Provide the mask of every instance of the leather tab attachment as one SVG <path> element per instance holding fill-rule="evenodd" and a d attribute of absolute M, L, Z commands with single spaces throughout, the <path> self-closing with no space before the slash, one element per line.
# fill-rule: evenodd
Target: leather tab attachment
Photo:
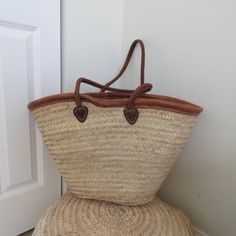
<path fill-rule="evenodd" d="M 130 109 L 126 108 L 124 110 L 124 115 L 129 124 L 133 125 L 134 124 L 135 124 L 138 118 L 139 114 L 138 110 L 135 108 Z"/>
<path fill-rule="evenodd" d="M 88 115 L 88 108 L 85 106 L 81 106 L 83 107 L 75 107 L 73 110 L 73 112 L 75 116 L 80 122 L 84 122 L 86 119 Z"/>

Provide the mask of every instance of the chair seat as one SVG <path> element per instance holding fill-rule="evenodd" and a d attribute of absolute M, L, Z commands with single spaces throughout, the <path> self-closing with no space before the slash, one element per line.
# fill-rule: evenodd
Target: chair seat
<path fill-rule="evenodd" d="M 126 206 L 118 205 L 107 202 L 84 199 L 80 199 L 71 193 L 66 193 L 63 197 L 55 202 L 43 215 L 37 225 L 33 234 L 33 236 L 147 236 L 193 236 L 191 225 L 188 219 L 181 210 L 171 207 L 157 198 L 147 204 L 139 206 Z"/>

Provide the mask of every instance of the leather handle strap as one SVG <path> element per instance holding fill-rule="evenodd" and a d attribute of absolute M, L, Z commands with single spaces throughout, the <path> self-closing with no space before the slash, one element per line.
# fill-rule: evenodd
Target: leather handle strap
<path fill-rule="evenodd" d="M 147 93 L 147 92 L 151 91 L 152 87 L 152 84 L 148 83 L 143 83 L 145 84 L 140 85 L 135 89 L 131 95 L 126 107 L 128 109 L 133 109 L 135 106 L 135 102 L 136 98 L 141 96 L 143 93 Z"/>
<path fill-rule="evenodd" d="M 152 84 L 148 83 L 144 83 L 144 84 L 139 85 L 134 91 L 131 95 L 129 100 L 127 104 L 125 109 L 124 110 L 124 115 L 129 124 L 133 125 L 134 124 L 135 124 L 138 118 L 139 114 L 139 113 L 135 105 L 136 98 L 140 96 L 140 95 L 149 91 L 152 89 Z"/>
<path fill-rule="evenodd" d="M 145 69 L 145 49 L 143 41 L 139 39 L 136 39 L 131 45 L 131 46 L 128 53 L 124 64 L 119 73 L 110 81 L 105 84 L 106 87 L 108 87 L 115 82 L 122 76 L 126 69 L 129 64 L 131 58 L 133 54 L 135 48 L 137 44 L 139 44 L 141 49 L 141 63 L 140 80 L 140 84 L 144 84 L 145 74 L 144 75 Z M 106 89 L 104 88 L 100 90 L 102 91 L 100 92 L 105 92 Z"/>
<path fill-rule="evenodd" d="M 95 87 L 102 89 L 104 89 L 108 91 L 120 93 L 129 93 L 133 92 L 133 90 L 129 90 L 123 89 L 113 88 L 99 84 L 99 83 L 93 81 L 86 78 L 81 78 L 77 80 L 75 90 L 75 100 L 78 107 L 80 107 L 82 106 L 80 98 L 80 89 L 81 83 L 84 83 L 92 86 Z"/>
<path fill-rule="evenodd" d="M 98 88 L 107 90 L 113 92 L 123 93 L 127 93 L 131 91 L 130 90 L 126 90 L 108 87 L 95 82 L 85 78 L 81 78 L 77 80 L 74 93 L 75 95 L 75 101 L 77 106 L 73 109 L 74 114 L 76 117 L 80 122 L 84 122 L 86 120 L 88 113 L 88 108 L 82 104 L 81 100 L 80 91 L 81 83 L 85 83 Z M 138 117 L 138 112 L 136 108 L 135 107 L 135 100 L 142 94 L 148 92 L 152 89 L 152 84 L 147 83 L 139 86 L 133 91 L 132 92 L 127 104 L 126 108 L 124 110 L 124 114 L 126 119 L 130 124 L 134 124 L 136 121 Z M 93 97 L 87 94 L 86 97 L 89 100 L 93 100 Z"/>

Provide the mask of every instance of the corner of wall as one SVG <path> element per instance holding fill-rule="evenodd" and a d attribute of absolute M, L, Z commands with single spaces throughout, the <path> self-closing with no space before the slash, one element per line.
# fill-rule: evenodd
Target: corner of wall
<path fill-rule="evenodd" d="M 193 227 L 195 235 L 196 236 L 209 236 L 209 235 L 197 228 L 198 227 Z"/>

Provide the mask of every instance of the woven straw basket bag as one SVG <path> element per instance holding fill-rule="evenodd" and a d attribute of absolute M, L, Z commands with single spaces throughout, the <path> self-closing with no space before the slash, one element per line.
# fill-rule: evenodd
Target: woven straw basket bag
<path fill-rule="evenodd" d="M 156 197 L 154 200 L 144 205 L 138 206 L 125 206 L 114 204 L 108 202 L 85 199 L 79 199 L 71 193 L 67 193 L 60 199 L 55 202 L 42 216 L 35 229 L 33 236 L 194 236 L 191 225 L 188 219 L 181 210 L 172 207 L 163 202 Z"/>
<path fill-rule="evenodd" d="M 50 96 L 32 102 L 27 106 L 31 111 L 46 144 L 50 152 L 67 184 L 69 191 L 81 198 L 103 200 L 126 205 L 137 205 L 146 203 L 154 199 L 156 193 L 172 168 L 182 148 L 189 136 L 197 116 L 202 111 L 200 107 L 179 99 L 164 96 L 145 94 L 152 89 L 152 85 L 144 82 L 144 76 L 145 54 L 143 42 L 136 39 L 132 44 L 124 65 L 116 77 L 104 86 L 84 78 L 80 78 L 76 84 L 75 92 Z M 134 90 L 123 90 L 110 87 L 125 71 L 137 44 L 141 45 L 141 84 Z M 96 93 L 81 93 L 80 89 L 82 82 L 102 89 Z"/>

